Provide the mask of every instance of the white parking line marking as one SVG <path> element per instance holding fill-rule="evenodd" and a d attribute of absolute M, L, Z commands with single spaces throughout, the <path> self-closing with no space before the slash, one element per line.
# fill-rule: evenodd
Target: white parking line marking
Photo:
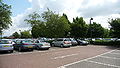
<path fill-rule="evenodd" d="M 72 54 L 68 55 L 60 56 L 52 58 L 53 59 L 59 59 L 69 57 L 74 56 L 79 54 L 77 52 L 76 54 Z"/>
<path fill-rule="evenodd" d="M 76 64 L 81 62 L 86 61 L 90 59 L 91 59 L 104 55 L 112 52 L 116 50 L 115 48 L 114 50 L 112 50 L 108 52 L 102 54 L 92 57 L 85 59 L 75 62 L 71 63 L 58 67 L 59 68 L 64 68 L 71 65 Z"/>
<path fill-rule="evenodd" d="M 120 58 L 111 57 L 105 56 L 99 56 L 99 57 L 111 59 L 116 59 L 120 60 Z"/>
<path fill-rule="evenodd" d="M 103 65 L 110 66 L 118 68 L 120 68 L 120 66 L 113 65 L 104 63 L 93 61 L 86 61 L 89 62 L 99 64 Z"/>

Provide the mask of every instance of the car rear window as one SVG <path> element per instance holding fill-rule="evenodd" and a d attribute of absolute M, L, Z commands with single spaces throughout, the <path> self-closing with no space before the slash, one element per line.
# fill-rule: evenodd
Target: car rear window
<path fill-rule="evenodd" d="M 66 39 L 63 41 L 70 41 L 70 39 Z"/>
<path fill-rule="evenodd" d="M 63 39 L 57 39 L 57 41 L 63 41 Z"/>

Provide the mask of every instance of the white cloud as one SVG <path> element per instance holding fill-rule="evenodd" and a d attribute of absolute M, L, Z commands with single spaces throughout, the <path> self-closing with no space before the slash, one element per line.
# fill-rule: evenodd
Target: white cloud
<path fill-rule="evenodd" d="M 30 25 L 26 24 L 24 21 L 24 20 L 28 14 L 32 13 L 32 12 L 36 11 L 40 13 L 41 13 L 47 9 L 47 8 L 51 8 L 49 9 L 56 12 L 57 13 L 61 13 L 59 14 L 66 13 L 70 21 L 72 21 L 73 16 L 74 17 L 78 17 L 76 16 L 80 17 L 80 16 L 84 17 L 86 22 L 89 23 L 89 19 L 92 17 L 93 17 L 95 22 L 102 24 L 102 26 L 108 28 L 108 22 L 107 24 L 108 18 L 111 18 L 120 17 L 120 15 L 117 13 L 120 13 L 120 6 L 119 8 L 120 4 L 119 5 L 120 1 L 120 0 L 28 0 L 29 4 L 30 2 L 32 6 L 27 8 L 25 12 L 14 17 L 12 17 L 13 23 L 13 25 L 9 30 L 5 31 L 5 35 L 11 35 L 13 32 L 21 30 L 25 30 L 30 29 Z"/>

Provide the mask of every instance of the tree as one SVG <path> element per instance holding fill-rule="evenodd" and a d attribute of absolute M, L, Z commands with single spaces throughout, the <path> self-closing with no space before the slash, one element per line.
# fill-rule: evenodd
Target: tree
<path fill-rule="evenodd" d="M 11 12 L 10 8 L 11 10 L 11 6 L 8 5 L 2 2 L 2 0 L 0 0 L 0 33 L 2 36 L 2 32 L 4 29 L 8 29 L 11 24 L 12 26 L 11 22 L 12 24 L 11 18 L 12 17 L 10 17 L 12 12 Z"/>
<path fill-rule="evenodd" d="M 92 22 L 94 23 L 88 26 L 90 26 L 92 27 L 88 29 L 88 31 L 87 36 L 90 37 L 90 31 L 92 31 L 92 38 L 101 38 L 102 37 L 103 39 L 104 35 L 104 28 L 100 25 L 102 24 L 97 24 L 96 22 Z"/>
<path fill-rule="evenodd" d="M 65 37 L 65 32 L 69 31 L 70 29 L 70 24 L 69 26 L 68 21 L 64 16 L 60 16 L 59 14 L 56 14 L 48 9 L 48 11 L 45 11 L 42 15 L 43 20 L 44 18 L 44 22 L 46 22 L 46 36 L 49 37 Z"/>
<path fill-rule="evenodd" d="M 20 38 L 20 36 L 18 32 L 16 32 L 11 35 L 14 36 L 16 38 Z"/>
<path fill-rule="evenodd" d="M 77 16 L 75 20 L 73 17 L 73 23 L 71 23 L 71 36 L 74 37 L 78 38 L 82 38 L 86 37 L 87 31 L 87 25 L 83 19 L 83 17 L 78 18 Z"/>
<path fill-rule="evenodd" d="M 41 37 L 45 37 L 46 35 L 45 30 L 46 32 L 46 27 L 44 23 L 43 21 L 43 23 L 39 23 L 39 24 L 33 26 L 32 29 L 31 34 L 32 32 L 32 37 L 36 38 Z"/>
<path fill-rule="evenodd" d="M 24 20 L 25 21 L 29 24 L 31 24 L 31 26 L 33 26 L 42 22 L 40 20 L 40 15 L 38 13 L 34 12 L 33 13 L 28 15 L 29 18 Z"/>
<path fill-rule="evenodd" d="M 71 23 L 68 19 L 67 15 L 66 15 L 64 12 L 62 16 L 66 19 L 66 23 L 67 21 L 70 26 L 71 24 Z M 65 37 L 70 37 L 70 32 L 71 28 L 70 30 L 65 32 Z"/>
<path fill-rule="evenodd" d="M 68 20 L 68 18 L 67 16 L 64 12 L 63 14 L 63 15 L 66 19 L 69 25 L 70 24 L 72 23 Z"/>
<path fill-rule="evenodd" d="M 110 36 L 110 30 L 104 28 L 104 36 L 102 37 L 106 38 L 109 38 Z"/>
<path fill-rule="evenodd" d="M 29 31 L 25 31 L 21 32 L 21 38 L 31 38 L 31 35 Z"/>
<path fill-rule="evenodd" d="M 41 18 L 39 14 L 35 12 L 33 12 L 33 13 L 28 15 L 28 19 L 23 20 L 25 21 L 29 24 L 30 24 L 32 28 L 31 33 L 32 33 L 32 37 L 37 38 L 45 35 L 42 35 L 45 33 L 41 31 L 44 31 L 45 28 L 42 28 L 45 26 L 44 22 L 43 22 L 39 19 Z"/>
<path fill-rule="evenodd" d="M 110 35 L 111 37 L 120 38 L 120 18 L 115 18 L 117 19 L 112 19 L 108 22 L 110 25 L 111 26 L 110 31 Z"/>

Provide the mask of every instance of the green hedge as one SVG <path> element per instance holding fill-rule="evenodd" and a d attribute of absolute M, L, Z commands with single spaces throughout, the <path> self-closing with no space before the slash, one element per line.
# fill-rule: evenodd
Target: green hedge
<path fill-rule="evenodd" d="M 97 41 L 92 41 L 92 44 L 97 45 L 107 45 L 120 47 L 120 41 L 113 41 L 101 40 L 95 40 Z"/>

